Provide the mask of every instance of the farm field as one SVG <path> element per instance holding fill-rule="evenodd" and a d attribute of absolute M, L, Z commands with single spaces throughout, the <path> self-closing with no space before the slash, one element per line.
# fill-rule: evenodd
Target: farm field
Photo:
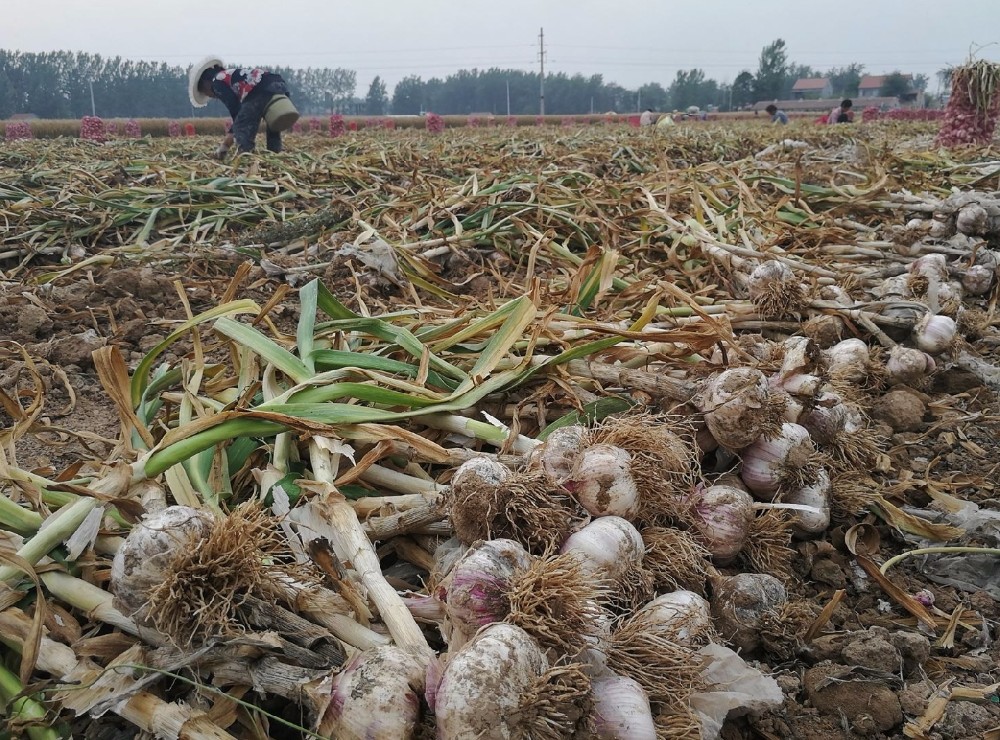
<path fill-rule="evenodd" d="M 1000 515 L 995 488 L 1000 380 L 996 277 L 1000 268 L 1000 158 L 996 147 L 935 149 L 936 123 L 890 121 L 843 126 L 723 121 L 653 131 L 621 125 L 365 130 L 334 138 L 312 132 L 287 135 L 285 152 L 212 161 L 216 135 L 89 142 L 66 138 L 0 142 L 0 571 L 0 691 L 11 737 L 377 737 L 514 737 L 935 738 L 1000 737 L 998 618 Z M 617 720 L 612 707 L 641 709 Z"/>

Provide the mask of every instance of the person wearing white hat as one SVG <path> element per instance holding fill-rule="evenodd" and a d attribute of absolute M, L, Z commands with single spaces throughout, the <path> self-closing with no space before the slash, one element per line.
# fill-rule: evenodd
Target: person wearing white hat
<path fill-rule="evenodd" d="M 190 67 L 188 85 L 190 101 L 194 107 L 205 107 L 212 98 L 220 100 L 229 111 L 233 121 L 231 129 L 215 152 L 216 158 L 223 159 L 235 140 L 239 152 L 253 151 L 261 120 L 265 121 L 267 150 L 278 153 L 282 150 L 281 132 L 291 127 L 300 116 L 290 100 L 288 88 L 281 76 L 260 68 L 226 68 L 220 59 L 209 57 Z"/>

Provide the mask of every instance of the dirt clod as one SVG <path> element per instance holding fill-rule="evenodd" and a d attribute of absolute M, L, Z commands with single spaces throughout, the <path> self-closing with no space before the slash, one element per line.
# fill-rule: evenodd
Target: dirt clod
<path fill-rule="evenodd" d="M 894 432 L 906 432 L 917 431 L 922 425 L 926 407 L 922 400 L 915 394 L 905 389 L 897 388 L 890 391 L 875 403 L 872 414 L 873 418 L 884 422 L 890 426 Z"/>
<path fill-rule="evenodd" d="M 902 663 L 902 658 L 899 651 L 889 642 L 887 630 L 874 627 L 866 633 L 862 633 L 849 642 L 844 648 L 842 653 L 843 661 L 849 665 L 856 666 L 893 673 L 898 672 Z"/>
<path fill-rule="evenodd" d="M 866 735 L 876 731 L 887 732 L 902 722 L 903 718 L 899 700 L 890 688 L 880 681 L 853 678 L 852 669 L 846 666 L 829 663 L 824 663 L 806 671 L 804 683 L 807 695 L 811 703 L 821 714 L 844 717 Z"/>
<path fill-rule="evenodd" d="M 53 327 L 53 323 L 47 312 L 39 306 L 30 304 L 22 307 L 17 316 L 17 328 L 20 333 L 32 337 L 39 337 L 47 335 Z"/>

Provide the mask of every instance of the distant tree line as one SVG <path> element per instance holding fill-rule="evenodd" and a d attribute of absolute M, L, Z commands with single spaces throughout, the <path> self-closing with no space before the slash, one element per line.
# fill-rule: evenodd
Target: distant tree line
<path fill-rule="evenodd" d="M 205 108 L 193 109 L 188 99 L 186 67 L 170 66 L 164 63 L 128 60 L 118 57 L 106 58 L 96 54 L 67 52 L 27 53 L 0 49 L 0 118 L 7 118 L 14 114 L 29 113 L 44 118 L 81 118 L 95 110 L 99 116 L 111 118 L 156 117 L 225 116 L 225 109 L 220 105 L 210 105 Z M 276 68 L 288 83 L 300 110 L 307 114 L 318 114 L 350 104 L 356 87 L 356 72 L 344 69 L 298 69 Z"/>
<path fill-rule="evenodd" d="M 78 118 L 95 111 L 102 117 L 155 117 L 224 116 L 220 105 L 194 110 L 187 99 L 186 68 L 157 62 L 137 61 L 64 51 L 31 54 L 0 49 L 0 119 L 19 113 L 31 113 L 43 118 Z M 545 76 L 545 106 L 547 114 L 578 115 L 589 113 L 682 110 L 694 105 L 700 108 L 739 109 L 758 101 L 790 98 L 793 83 L 800 77 L 829 77 L 835 97 L 855 97 L 865 67 L 858 63 L 821 71 L 789 61 L 785 41 L 779 38 L 762 49 L 756 71 L 742 70 L 731 83 L 719 83 L 697 68 L 678 70 L 670 82 L 650 82 L 630 90 L 599 75 L 552 73 Z M 540 74 L 516 69 L 460 70 L 443 78 L 408 76 L 396 84 L 391 96 L 381 76 L 374 77 L 365 97 L 356 97 L 356 71 L 339 68 L 306 69 L 275 68 L 287 81 L 300 112 L 309 116 L 336 112 L 368 115 L 436 113 L 446 115 L 487 113 L 497 115 L 529 115 L 539 113 Z M 888 76 L 881 94 L 895 97 L 910 88 L 925 89 L 928 77 L 919 74 L 910 81 L 898 72 Z"/>

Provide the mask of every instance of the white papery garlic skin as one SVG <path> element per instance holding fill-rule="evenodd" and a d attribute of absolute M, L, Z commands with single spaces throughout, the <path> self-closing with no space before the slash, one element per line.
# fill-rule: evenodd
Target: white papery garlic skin
<path fill-rule="evenodd" d="M 580 561 L 582 570 L 588 577 L 616 580 L 620 574 L 632 567 L 640 566 L 645 552 L 645 546 L 640 533 L 632 524 L 623 518 L 614 516 L 599 517 L 570 536 L 561 548 L 561 553 L 574 553 Z"/>
<path fill-rule="evenodd" d="M 813 507 L 819 511 L 814 512 L 795 510 L 789 512 L 792 516 L 794 528 L 800 533 L 811 534 L 823 532 L 828 528 L 831 520 L 830 503 L 831 481 L 826 469 L 820 468 L 815 482 L 809 485 L 785 495 L 782 499 L 784 503 L 804 505 Z"/>
<path fill-rule="evenodd" d="M 992 286 L 995 275 L 995 271 L 984 265 L 977 264 L 969 267 L 962 276 L 961 281 L 962 286 L 969 294 L 977 296 L 987 294 Z"/>
<path fill-rule="evenodd" d="M 870 365 L 870 352 L 867 344 L 858 338 L 849 338 L 837 343 L 824 352 L 830 374 L 848 382 L 857 382 L 861 380 L 868 374 Z"/>
<path fill-rule="evenodd" d="M 529 568 L 533 557 L 516 541 L 499 538 L 492 540 L 477 542 L 457 561 L 435 592 L 435 596 L 444 603 L 447 616 L 442 632 L 451 650 L 461 647 L 484 625 L 503 620 L 510 611 L 508 596 L 511 581 L 517 571 Z"/>
<path fill-rule="evenodd" d="M 745 545 L 754 516 L 754 503 L 752 497 L 744 491 L 729 485 L 715 485 L 694 492 L 690 499 L 694 514 L 692 526 L 712 556 L 715 562 L 723 565 L 732 562 L 739 554 Z"/>
<path fill-rule="evenodd" d="M 704 413 L 706 425 L 719 444 L 731 450 L 738 450 L 752 443 L 761 433 L 762 417 L 771 400 L 767 379 L 761 371 L 747 367 L 738 367 L 725 370 L 708 382 L 700 400 L 699 408 Z"/>
<path fill-rule="evenodd" d="M 110 588 L 114 596 L 114 604 L 123 614 L 133 617 L 137 622 L 148 626 L 148 593 L 162 583 L 165 569 L 179 554 L 194 549 L 213 529 L 215 519 L 207 510 L 174 505 L 148 516 L 132 528 L 112 561 Z"/>
<path fill-rule="evenodd" d="M 597 740 L 657 740 L 656 729 L 652 715 L 648 696 L 639 683 L 631 678 L 616 675 L 597 679 L 592 684 L 592 694 L 594 702 L 592 713 L 592 721 L 594 736 Z"/>
<path fill-rule="evenodd" d="M 691 644 L 694 639 L 711 629 L 710 604 L 702 596 L 687 590 L 678 590 L 657 597 L 649 602 L 636 612 L 635 617 L 647 620 L 651 630 L 680 644 Z"/>
<path fill-rule="evenodd" d="M 584 450 L 587 432 L 585 428 L 579 425 L 569 425 L 555 430 L 546 438 L 545 442 L 532 453 L 537 458 L 541 468 L 550 482 L 557 483 L 565 479 L 570 475 L 579 455 Z"/>
<path fill-rule="evenodd" d="M 497 623 L 484 628 L 468 643 L 449 659 L 435 694 L 434 704 L 438 738 L 474 738 L 485 740 L 507 740 L 513 736 L 522 695 L 549 666 L 545 653 L 525 631 L 511 624 Z"/>
<path fill-rule="evenodd" d="M 935 361 L 926 353 L 918 349 L 896 345 L 890 351 L 886 366 L 887 375 L 891 382 L 913 386 L 918 386 L 936 367 Z"/>
<path fill-rule="evenodd" d="M 322 736 L 346 740 L 369 740 L 373 738 L 402 739 L 412 737 L 420 717 L 420 696 L 424 691 L 426 669 L 424 664 L 413 655 L 394 646 L 381 646 L 356 654 L 334 679 L 330 703 L 323 715 L 318 731 Z"/>
<path fill-rule="evenodd" d="M 512 476 L 511 470 L 501 463 L 484 456 L 471 458 L 463 463 L 456 469 L 451 481 L 451 486 L 457 490 L 461 490 L 462 486 L 472 484 L 498 485 L 507 480 Z"/>
<path fill-rule="evenodd" d="M 952 346 L 955 340 L 957 332 L 956 322 L 948 316 L 938 315 L 927 313 L 917 323 L 913 331 L 913 337 L 916 344 L 919 349 L 931 355 L 941 354 Z"/>
<path fill-rule="evenodd" d="M 783 471 L 787 468 L 797 468 L 803 466 L 816 451 L 807 429 L 798 424 L 784 423 L 778 436 L 771 438 L 761 438 L 745 449 L 741 455 L 742 460 L 741 477 L 751 492 L 759 496 L 766 496 L 776 493 L 781 482 Z"/>
<path fill-rule="evenodd" d="M 590 514 L 596 517 L 612 515 L 631 519 L 638 513 L 640 502 L 638 485 L 631 473 L 631 455 L 623 449 L 612 445 L 599 444 L 587 448 L 580 453 L 568 478 L 560 482 Z"/>

